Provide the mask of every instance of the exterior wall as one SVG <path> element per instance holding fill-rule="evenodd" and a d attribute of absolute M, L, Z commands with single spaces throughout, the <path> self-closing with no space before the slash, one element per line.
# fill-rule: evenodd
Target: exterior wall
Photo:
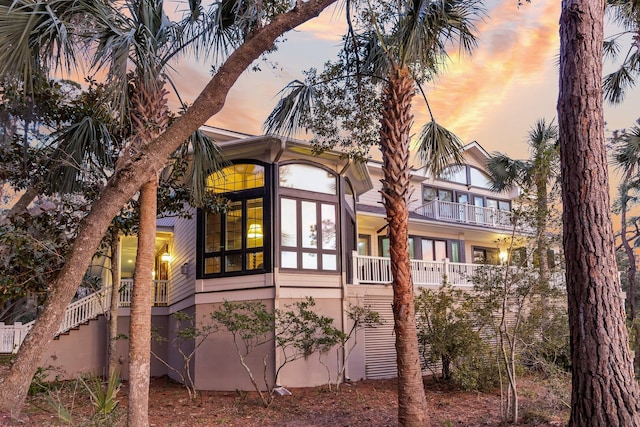
<path fill-rule="evenodd" d="M 190 211 L 192 219 L 179 218 L 175 220 L 173 231 L 174 231 L 172 254 L 174 254 L 171 264 L 171 276 L 170 303 L 172 304 L 188 297 L 194 293 L 194 283 L 196 275 L 196 235 L 197 231 L 196 220 L 196 211 L 195 208 Z M 181 268 L 186 264 L 186 274 L 181 273 Z"/>
<path fill-rule="evenodd" d="M 122 379 L 128 380 L 129 347 L 127 339 L 118 340 L 117 349 L 118 358 L 120 363 L 120 374 Z M 160 334 L 166 336 L 168 329 L 168 318 L 166 309 L 160 309 L 154 308 L 154 313 L 152 313 L 152 330 L 156 330 Z M 118 333 L 129 337 L 129 326 L 130 320 L 129 313 L 129 309 L 119 309 L 118 324 Z M 151 354 L 150 361 L 150 376 L 155 377 L 162 376 L 167 374 L 167 368 Z M 167 352 L 168 342 L 159 342 L 152 339 L 152 351 L 156 353 L 161 359 L 167 360 Z"/>
<path fill-rule="evenodd" d="M 61 380 L 74 379 L 83 374 L 92 373 L 103 376 L 107 358 L 107 347 L 108 331 L 105 317 L 100 317 L 64 334 L 60 335 L 58 339 L 54 339 L 43 356 L 39 365 L 45 368 L 52 367 L 55 373 L 50 376 L 50 380 L 57 374 Z"/>
<path fill-rule="evenodd" d="M 233 340 L 232 335 L 228 332 L 221 330 L 213 334 L 199 347 L 194 359 L 194 375 L 196 388 L 202 390 L 250 390 L 254 389 L 246 372 L 240 362 Z M 245 362 L 250 368 L 259 385 L 263 385 L 263 358 L 267 355 L 267 375 L 271 382 L 274 374 L 273 346 L 272 342 L 258 347 L 246 357 Z M 198 304 L 195 310 L 197 319 L 209 319 L 210 314 L 217 310 L 223 303 Z M 266 305 L 267 309 L 273 309 L 273 300 L 260 300 Z M 243 343 L 239 343 L 241 350 Z"/>

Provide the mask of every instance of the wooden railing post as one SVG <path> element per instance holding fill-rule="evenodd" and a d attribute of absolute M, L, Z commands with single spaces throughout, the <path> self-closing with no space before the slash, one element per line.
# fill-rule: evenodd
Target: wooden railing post
<path fill-rule="evenodd" d="M 448 282 L 449 281 L 450 281 L 452 276 L 450 271 L 451 267 L 449 258 L 444 258 L 443 261 L 444 262 L 443 267 L 443 275 L 442 280 L 443 282 L 445 277 L 446 277 Z"/>
<path fill-rule="evenodd" d="M 358 267 L 358 255 L 357 251 L 353 250 L 355 251 L 351 251 L 352 273 L 352 283 L 356 285 L 360 283 L 358 276 L 359 272 Z"/>

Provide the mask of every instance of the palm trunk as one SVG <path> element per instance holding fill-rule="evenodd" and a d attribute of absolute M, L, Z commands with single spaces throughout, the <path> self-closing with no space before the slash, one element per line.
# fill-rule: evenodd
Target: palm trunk
<path fill-rule="evenodd" d="M 294 9 L 275 18 L 271 23 L 256 31 L 253 36 L 232 53 L 184 115 L 177 119 L 166 132 L 132 159 L 127 159 L 110 180 L 98 199 L 92 205 L 92 210 L 81 222 L 73 247 L 61 272 L 52 286 L 43 310 L 21 346 L 9 370 L 0 374 L 0 411 L 6 411 L 17 417 L 21 413 L 31 380 L 41 362 L 40 357 L 48 347 L 62 321 L 66 309 L 91 262 L 94 253 L 114 217 L 140 187 L 160 171 L 169 155 L 200 126 L 222 109 L 228 92 L 245 69 L 266 50 L 270 49 L 277 38 L 291 29 L 315 17 L 336 0 L 311 0 L 298 4 Z"/>
<path fill-rule="evenodd" d="M 548 205 L 547 182 L 547 176 L 540 169 L 538 165 L 535 178 L 537 211 L 536 216 L 537 251 L 538 255 L 540 282 L 545 290 L 548 287 L 550 278 L 550 271 L 548 259 L 548 252 L 547 225 L 549 212 Z"/>
<path fill-rule="evenodd" d="M 566 262 L 568 305 L 571 343 L 572 391 L 570 426 L 640 426 L 639 406 L 640 390 L 634 377 L 622 304 L 622 298 L 616 263 L 613 229 L 610 214 L 609 183 L 605 148 L 602 83 L 603 28 L 605 0 L 563 0 L 560 21 L 560 89 L 558 102 L 563 206 L 563 239 Z"/>
<path fill-rule="evenodd" d="M 131 304 L 129 336 L 129 393 L 128 426 L 144 427 L 149 425 L 148 416 L 151 339 L 151 288 L 153 284 L 154 251 L 155 243 L 157 200 L 157 179 L 155 177 L 141 187 L 140 196 L 140 222 L 138 236 L 138 243 Z"/>
<path fill-rule="evenodd" d="M 414 293 L 410 266 L 408 226 L 409 213 L 407 203 L 409 187 L 409 157 L 410 129 L 412 124 L 411 101 L 414 95 L 414 85 L 407 68 L 393 70 L 390 74 L 388 84 L 385 89 L 382 116 L 381 138 L 380 143 L 382 153 L 384 177 L 382 191 L 389 229 L 391 268 L 393 279 L 393 306 L 398 374 L 398 420 L 400 426 L 423 426 L 428 425 L 427 409 L 420 363 L 415 317 Z"/>
<path fill-rule="evenodd" d="M 118 314 L 120 279 L 120 239 L 118 231 L 114 231 L 112 236 L 111 245 L 111 274 L 112 280 L 111 299 L 109 315 L 108 331 L 108 369 L 107 373 L 109 377 L 119 371 L 119 362 L 117 356 Z"/>

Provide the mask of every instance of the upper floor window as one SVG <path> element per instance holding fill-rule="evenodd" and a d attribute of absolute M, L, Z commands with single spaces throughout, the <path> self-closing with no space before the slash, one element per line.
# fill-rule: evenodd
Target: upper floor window
<path fill-rule="evenodd" d="M 337 177 L 330 172 L 315 166 L 304 164 L 289 164 L 280 166 L 279 171 L 279 183 L 280 187 L 296 189 L 321 193 L 333 195 L 337 195 Z"/>
<path fill-rule="evenodd" d="M 266 204 L 265 167 L 255 164 L 235 164 L 211 175 L 208 180 L 208 188 L 213 192 L 220 194 L 228 200 L 226 211 L 216 213 L 204 212 L 202 216 L 203 237 L 201 246 L 202 260 L 201 271 L 205 276 L 262 272 L 266 271 L 267 259 L 265 242 L 268 235 L 268 222 L 265 221 Z"/>
<path fill-rule="evenodd" d="M 445 168 L 439 177 L 439 179 L 465 185 L 488 189 L 491 189 L 491 185 L 489 176 L 481 170 L 473 166 L 465 165 L 452 165 Z"/>

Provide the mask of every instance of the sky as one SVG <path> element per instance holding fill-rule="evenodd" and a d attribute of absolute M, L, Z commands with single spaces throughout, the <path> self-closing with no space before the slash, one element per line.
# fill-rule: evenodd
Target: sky
<path fill-rule="evenodd" d="M 557 59 L 559 52 L 558 26 L 561 2 L 536 0 L 518 7 L 516 0 L 487 0 L 488 15 L 484 21 L 478 23 L 478 46 L 471 55 L 452 53 L 450 62 L 437 79 L 425 86 L 428 99 L 437 121 L 459 136 L 465 144 L 477 140 L 488 152 L 501 151 L 515 158 L 528 158 L 527 133 L 537 120 L 543 118 L 548 122 L 555 119 L 558 90 Z M 223 110 L 206 123 L 210 125 L 251 134 L 262 134 L 262 124 L 278 100 L 278 91 L 293 79 L 303 79 L 302 71 L 312 67 L 321 68 L 324 62 L 336 57 L 344 30 L 344 13 L 331 9 L 287 35 L 287 41 L 280 44 L 277 52 L 269 57 L 270 63 L 260 63 L 261 72 L 246 71 L 230 92 Z M 210 77 L 208 65 L 189 62 L 179 64 L 174 76 L 184 100 L 193 100 Z M 632 126 L 639 115 L 636 108 L 640 99 L 640 90 L 635 90 L 620 107 L 605 106 L 605 119 L 609 130 Z M 417 133 L 421 124 L 429 119 L 424 102 L 417 95 L 414 106 L 415 122 L 413 131 Z M 610 33 L 617 30 L 608 26 L 606 32 Z"/>

